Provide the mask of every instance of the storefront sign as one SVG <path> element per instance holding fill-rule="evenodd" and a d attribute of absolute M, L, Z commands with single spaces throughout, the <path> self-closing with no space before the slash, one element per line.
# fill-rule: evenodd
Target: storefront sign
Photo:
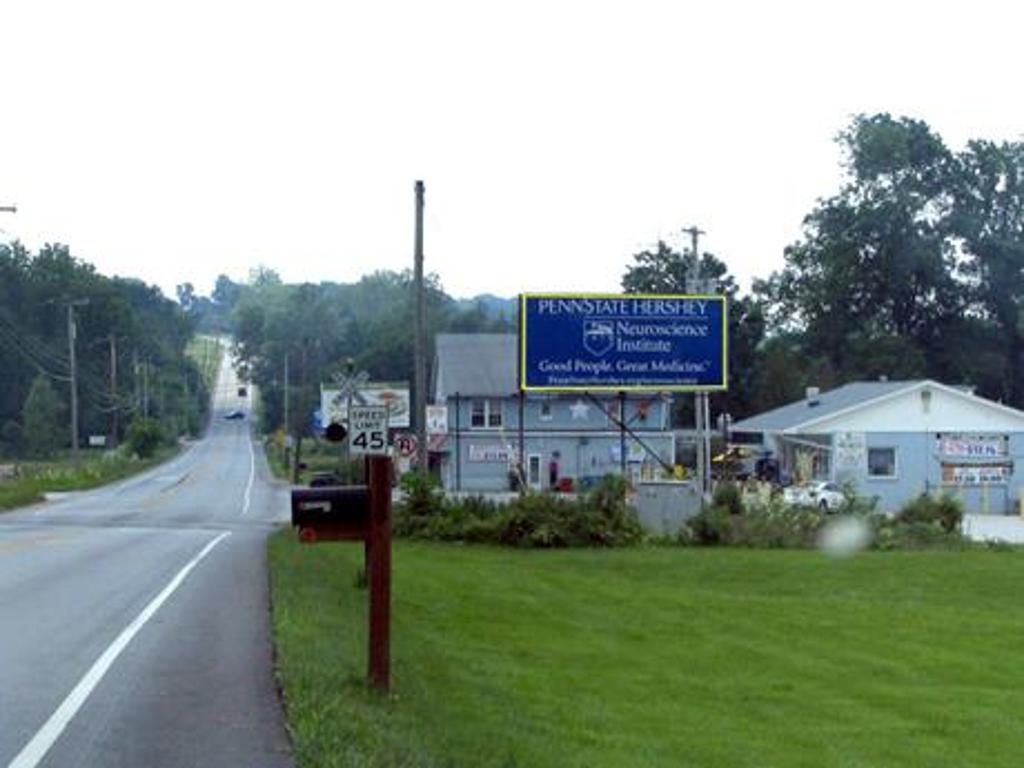
<path fill-rule="evenodd" d="M 867 454 L 865 433 L 861 432 L 840 432 L 835 435 L 834 452 L 834 467 L 837 472 L 853 472 L 862 471 L 866 466 Z"/>
<path fill-rule="evenodd" d="M 1013 467 L 1009 464 L 989 465 L 974 464 L 970 465 L 950 464 L 943 463 L 942 468 L 942 480 L 944 484 L 964 486 L 998 484 L 1004 484 L 1008 482 L 1012 474 Z"/>
<path fill-rule="evenodd" d="M 482 445 L 478 445 L 470 444 L 468 447 L 468 461 L 476 463 L 504 463 L 509 464 L 515 461 L 516 451 L 512 446 Z"/>
<path fill-rule="evenodd" d="M 1007 435 L 983 435 L 945 434 L 938 436 L 938 451 L 941 456 L 973 458 L 994 458 L 1007 456 L 1009 451 Z"/>

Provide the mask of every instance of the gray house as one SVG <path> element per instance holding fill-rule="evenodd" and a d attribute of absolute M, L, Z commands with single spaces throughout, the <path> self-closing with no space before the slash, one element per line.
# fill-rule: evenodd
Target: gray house
<path fill-rule="evenodd" d="M 784 472 L 796 478 L 850 482 L 861 495 L 878 498 L 881 510 L 893 511 L 921 493 L 949 492 L 962 498 L 967 512 L 1008 513 L 1016 510 L 1024 485 L 1024 412 L 972 394 L 969 388 L 953 387 L 930 380 L 855 382 L 824 393 L 809 387 L 804 399 L 733 424 L 732 433 L 745 442 L 758 443 L 778 459 Z"/>
<path fill-rule="evenodd" d="M 430 440 L 431 464 L 438 470 L 444 489 L 458 491 L 496 491 L 512 489 L 520 480 L 535 489 L 549 488 L 553 477 L 563 490 L 587 488 L 606 474 L 624 472 L 634 480 L 657 476 L 674 463 L 674 442 L 669 427 L 671 400 L 659 394 L 630 393 L 626 395 L 604 393 L 590 397 L 583 393 L 565 395 L 520 392 L 516 370 L 519 352 L 515 334 L 440 334 L 437 338 L 431 390 L 435 417 Z"/>

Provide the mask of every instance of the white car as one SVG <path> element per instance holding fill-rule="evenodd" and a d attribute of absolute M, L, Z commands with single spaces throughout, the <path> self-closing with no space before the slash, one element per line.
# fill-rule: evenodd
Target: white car
<path fill-rule="evenodd" d="M 818 507 L 824 511 L 836 511 L 845 501 L 845 496 L 837 485 L 831 482 L 815 482 L 801 485 L 786 487 L 783 492 L 783 499 L 787 504 Z"/>

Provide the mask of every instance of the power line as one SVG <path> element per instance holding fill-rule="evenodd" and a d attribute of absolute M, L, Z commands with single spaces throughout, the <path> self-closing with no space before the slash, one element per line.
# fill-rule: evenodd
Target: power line
<path fill-rule="evenodd" d="M 36 357 L 29 347 L 26 347 L 21 340 L 2 325 L 0 325 L 0 341 L 5 341 L 8 347 L 12 349 L 23 357 L 37 369 L 39 373 L 57 381 L 66 382 L 70 382 L 70 376 L 52 371 L 41 359 Z"/>

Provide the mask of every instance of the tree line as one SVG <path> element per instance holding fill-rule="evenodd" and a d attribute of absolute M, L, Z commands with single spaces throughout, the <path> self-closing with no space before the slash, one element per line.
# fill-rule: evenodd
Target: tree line
<path fill-rule="evenodd" d="M 194 325 L 176 302 L 164 297 L 159 289 L 137 280 L 99 275 L 92 266 L 74 257 L 66 245 L 46 245 L 33 254 L 19 242 L 0 246 L 0 456 L 46 458 L 70 448 L 70 392 L 71 366 L 69 332 L 75 337 L 80 442 L 86 443 L 90 435 L 102 435 L 118 444 L 133 427 L 167 441 L 200 431 L 207 412 L 209 395 L 196 365 L 184 355 Z M 68 321 L 68 305 L 72 306 L 74 332 Z"/>
<path fill-rule="evenodd" d="M 319 405 L 320 384 L 352 371 L 367 371 L 372 381 L 413 382 L 414 326 L 413 276 L 411 272 L 378 271 L 352 284 L 325 283 L 285 284 L 275 271 L 261 267 L 253 270 L 245 284 L 232 283 L 225 275 L 218 278 L 210 303 L 194 300 L 189 309 L 199 328 L 228 319 L 241 374 L 259 386 L 261 427 L 268 432 L 285 424 L 285 381 L 288 385 L 288 434 L 300 436 L 309 431 L 312 411 Z M 442 332 L 514 332 L 514 302 L 497 300 L 457 301 L 445 293 L 436 274 L 425 278 L 428 339 Z M 181 286 L 178 294 L 194 292 L 192 286 Z"/>
<path fill-rule="evenodd" d="M 717 278 L 730 298 L 730 392 L 715 397 L 716 409 L 740 418 L 799 398 L 808 384 L 828 388 L 854 380 L 932 378 L 946 383 L 970 385 L 980 394 L 1019 408 L 1024 406 L 1024 166 L 1024 143 L 975 140 L 956 153 L 923 120 L 878 114 L 856 116 L 836 139 L 842 153 L 843 181 L 837 193 L 820 201 L 804 219 L 802 236 L 785 250 L 785 267 L 755 282 L 749 295 L 740 296 L 724 262 L 710 254 L 678 253 L 663 243 L 634 257 L 621 282 L 627 291 L 684 291 L 688 274 Z"/>

